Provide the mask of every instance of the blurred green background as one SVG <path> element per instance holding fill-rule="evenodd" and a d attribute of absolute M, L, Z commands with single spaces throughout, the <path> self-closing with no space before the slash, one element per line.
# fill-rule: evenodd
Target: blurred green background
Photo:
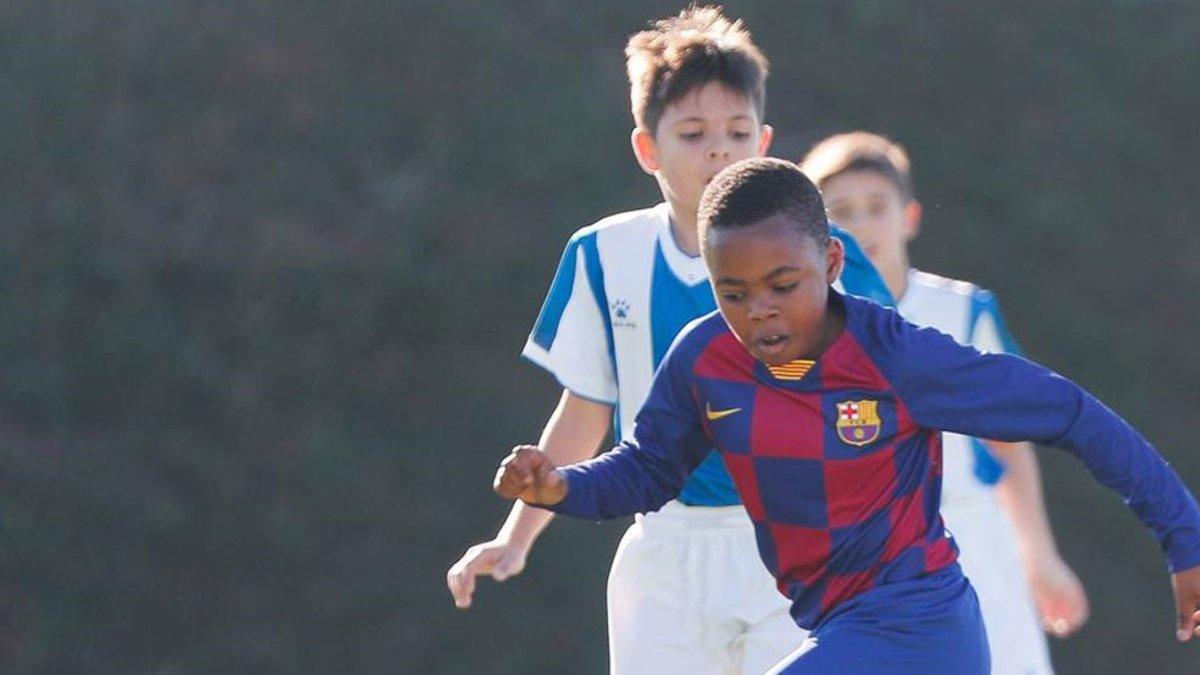
<path fill-rule="evenodd" d="M 508 508 L 488 490 L 495 463 L 511 443 L 535 438 L 558 393 L 549 378 L 516 358 L 569 233 L 605 215 L 657 201 L 656 186 L 632 161 L 622 50 L 626 36 L 681 3 L 365 1 L 13 2 L 0 6 L 0 671 L 7 673 L 600 673 L 606 671 L 604 579 L 622 524 L 556 523 L 540 542 L 524 575 L 501 585 L 483 581 L 473 610 L 456 612 L 444 587 L 444 571 L 470 543 L 490 536 Z M 1193 487 L 1200 486 L 1194 443 L 1200 361 L 1191 351 L 1200 323 L 1200 233 L 1194 225 L 1197 194 L 1200 3 L 1130 0 L 859 2 L 728 2 L 772 60 L 767 119 L 778 129 L 773 154 L 795 159 L 824 134 L 861 127 L 889 133 L 909 147 L 926 216 L 914 263 L 994 288 L 1028 353 L 1085 384 L 1145 431 Z M 1052 647 L 1062 673 L 1190 673 L 1200 669 L 1200 647 L 1174 645 L 1169 587 L 1156 545 L 1119 501 L 1064 454 L 1043 453 L 1047 496 L 1062 548 L 1089 588 L 1094 617 L 1079 635 Z"/>

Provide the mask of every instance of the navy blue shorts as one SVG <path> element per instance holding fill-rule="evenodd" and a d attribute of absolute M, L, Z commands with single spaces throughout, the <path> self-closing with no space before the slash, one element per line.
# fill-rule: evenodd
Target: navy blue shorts
<path fill-rule="evenodd" d="M 990 671 L 990 657 L 985 629 L 974 591 L 956 564 L 925 577 L 888 584 L 856 596 L 837 608 L 814 628 L 805 644 L 768 672 L 792 675 L 826 673 L 845 675 L 941 675 L 987 675 Z"/>

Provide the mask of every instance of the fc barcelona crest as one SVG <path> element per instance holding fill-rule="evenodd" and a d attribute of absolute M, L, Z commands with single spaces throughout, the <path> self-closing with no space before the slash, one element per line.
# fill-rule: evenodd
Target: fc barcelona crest
<path fill-rule="evenodd" d="M 837 403 L 837 418 L 836 427 L 839 438 L 846 443 L 857 446 L 864 446 L 876 440 L 879 436 L 883 425 L 878 415 L 878 401 L 866 400 L 841 402 Z"/>

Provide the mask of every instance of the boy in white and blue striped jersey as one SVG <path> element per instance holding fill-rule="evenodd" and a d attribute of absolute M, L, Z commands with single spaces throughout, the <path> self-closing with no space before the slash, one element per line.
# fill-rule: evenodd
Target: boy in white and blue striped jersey
<path fill-rule="evenodd" d="M 960 565 L 977 590 L 991 648 L 993 672 L 999 675 L 1043 675 L 1053 672 L 1042 627 L 1063 638 L 1086 621 L 1089 606 L 1081 584 L 1059 554 L 1046 515 L 1036 457 L 1030 443 L 998 443 L 945 432 L 941 511 L 961 550 Z M 986 352 L 1019 353 L 992 293 L 969 282 L 949 279 L 910 267 L 907 244 L 918 234 L 922 206 L 915 198 L 909 158 L 902 147 L 883 136 L 861 131 L 832 136 L 816 144 L 801 163 L 801 168 L 821 190 L 831 219 L 837 220 L 856 237 L 887 282 L 901 314 L 912 323 L 937 328 L 962 343 Z"/>
<path fill-rule="evenodd" d="M 655 207 L 614 215 L 582 229 L 571 237 L 523 355 L 558 378 L 564 392 L 542 435 L 539 445 L 560 464 L 594 455 L 611 427 L 617 439 L 632 437 L 634 417 L 647 395 L 654 372 L 681 327 L 717 308 L 697 240 L 696 221 L 700 196 L 711 178 L 732 162 L 766 153 L 773 131 L 762 122 L 767 62 L 740 23 L 728 20 L 717 8 L 690 8 L 631 38 L 626 50 L 635 123 L 631 142 L 639 165 L 656 179 L 665 201 Z M 788 613 L 788 603 L 758 558 L 754 531 L 719 455 L 712 453 L 672 501 L 657 512 L 639 516 L 622 541 L 613 564 L 608 587 L 610 661 L 612 673 L 761 673 L 805 638 Z M 473 546 L 449 571 L 448 582 L 459 607 L 469 606 L 476 576 L 488 574 L 500 580 L 520 571 L 530 547 L 551 515 L 518 502 L 495 539 Z M 841 281 L 848 292 L 890 301 L 882 280 L 850 237 L 837 233 L 846 243 L 848 263 Z"/>

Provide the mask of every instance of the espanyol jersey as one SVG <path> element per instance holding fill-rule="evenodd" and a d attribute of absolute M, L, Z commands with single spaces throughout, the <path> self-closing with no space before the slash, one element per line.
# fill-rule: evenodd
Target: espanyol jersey
<path fill-rule="evenodd" d="M 654 510 L 670 499 L 715 445 L 722 454 L 754 525 L 761 557 L 792 604 L 791 613 L 801 627 L 811 628 L 840 604 L 872 588 L 925 576 L 953 564 L 958 552 L 939 515 L 942 455 L 940 429 L 998 440 L 1033 440 L 1062 447 L 1076 455 L 1099 481 L 1118 492 L 1159 539 L 1173 571 L 1200 565 L 1200 510 L 1175 473 L 1133 428 L 1076 384 L 1023 358 L 1005 354 L 981 354 L 936 330 L 914 326 L 879 304 L 833 293 L 830 305 L 844 307 L 846 327 L 818 359 L 770 367 L 756 360 L 734 336 L 719 313 L 704 317 L 685 329 L 656 376 L 649 396 L 638 416 L 634 437 L 595 459 L 562 469 L 568 482 L 566 498 L 550 509 L 584 518 L 606 518 Z"/>
<path fill-rule="evenodd" d="M 1021 355 L 1019 348 L 1007 329 L 993 293 L 968 282 L 954 280 L 910 268 L 907 279 L 907 290 L 896 306 L 902 317 L 915 324 L 932 327 L 948 334 L 961 344 L 970 345 L 983 352 L 1002 352 Z M 943 484 L 943 504 L 948 506 L 963 504 L 986 495 L 1002 476 L 1004 468 L 981 440 L 953 433 L 945 433 L 943 437 L 944 461 Z"/>
<path fill-rule="evenodd" d="M 670 227 L 668 204 L 662 203 L 652 208 L 614 215 L 576 232 L 568 243 L 546 299 L 521 355 L 552 373 L 565 388 L 582 397 L 614 406 L 615 438 L 631 438 L 635 416 L 646 397 L 656 368 L 681 329 L 690 321 L 717 309 L 702 257 L 688 255 L 678 247 Z M 714 453 L 697 469 L 681 490 L 679 500 L 690 505 L 721 506 L 739 503 L 738 496 L 719 455 Z M 833 234 L 842 240 L 846 249 L 846 265 L 840 281 L 847 291 L 891 305 L 891 297 L 880 276 L 850 235 L 835 228 Z"/>

